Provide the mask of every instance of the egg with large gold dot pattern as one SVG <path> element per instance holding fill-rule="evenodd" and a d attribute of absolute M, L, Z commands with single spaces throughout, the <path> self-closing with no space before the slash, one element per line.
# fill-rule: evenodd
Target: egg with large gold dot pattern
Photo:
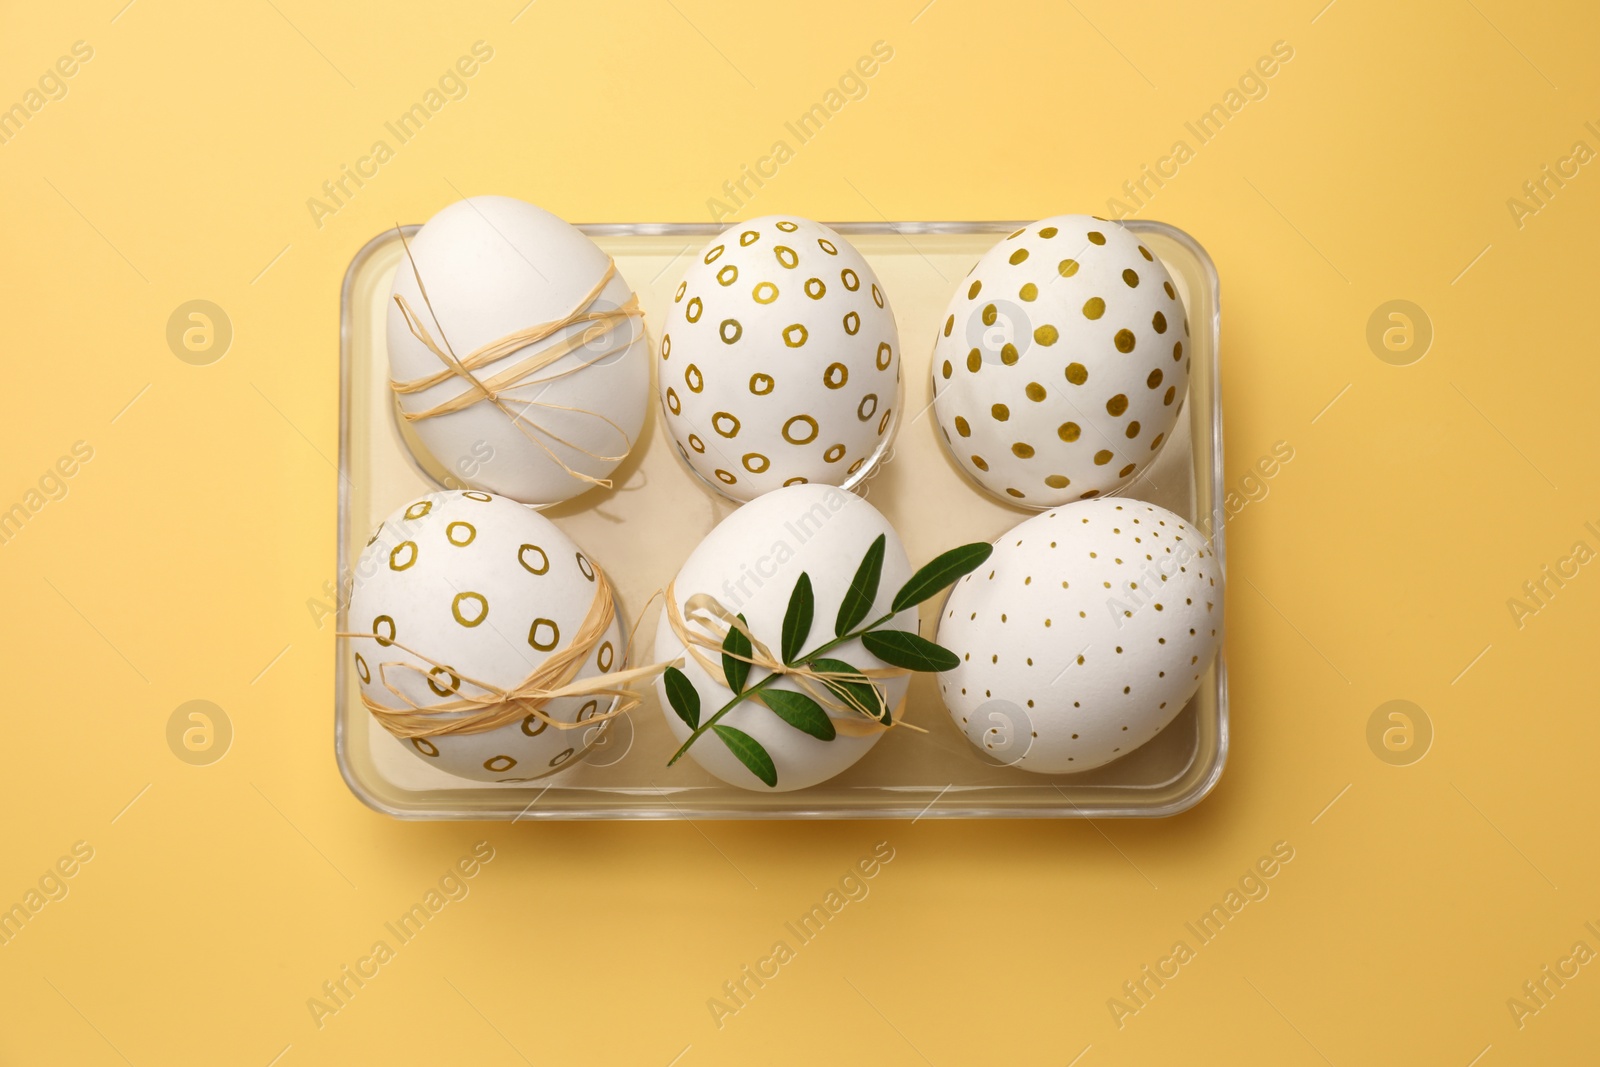
<path fill-rule="evenodd" d="M 698 253 L 674 293 L 663 323 L 656 365 L 665 426 L 683 460 L 709 487 L 742 502 L 783 486 L 808 483 L 850 486 L 865 478 L 889 448 L 901 407 L 899 340 L 895 320 L 882 284 L 860 253 L 838 233 L 814 221 L 791 216 L 768 216 L 732 225 Z"/>
<path fill-rule="evenodd" d="M 1090 770 L 1126 755 L 1168 726 L 1195 693 L 1210 668 L 1221 640 L 1224 587 L 1219 563 L 1206 537 L 1175 513 L 1136 500 L 1111 498 L 1076 502 L 1032 516 L 996 540 L 992 557 L 954 586 L 939 616 L 937 641 L 962 658 L 959 667 L 938 676 L 939 692 L 958 729 L 990 760 L 1038 773 L 1061 774 Z"/>
<path fill-rule="evenodd" d="M 1069 214 L 1046 219 L 1010 234 L 981 258 L 953 295 L 936 339 L 932 371 L 935 410 L 941 436 L 954 463 L 989 494 L 1016 506 L 1041 508 L 1117 493 L 1153 462 L 1175 426 L 1188 388 L 1189 324 L 1178 292 L 1162 262 L 1130 231 L 1115 222 Z"/>
<path fill-rule="evenodd" d="M 366 636 L 349 638 L 341 651 L 366 697 L 385 708 L 429 707 L 461 697 L 486 696 L 478 684 L 513 691 L 549 656 L 570 647 L 598 594 L 596 564 L 550 520 L 514 500 L 478 491 L 439 491 L 403 505 L 384 520 L 356 562 L 345 630 Z M 450 774 L 479 781 L 518 782 L 547 777 L 577 763 L 598 738 L 604 723 L 564 729 L 530 715 L 493 730 L 393 740 L 417 757 Z M 621 618 L 614 618 L 574 675 L 579 680 L 621 670 L 625 649 Z M 556 722 L 581 723 L 610 711 L 615 697 L 570 697 L 552 699 L 542 710 Z M 469 712 L 445 715 L 458 720 Z"/>

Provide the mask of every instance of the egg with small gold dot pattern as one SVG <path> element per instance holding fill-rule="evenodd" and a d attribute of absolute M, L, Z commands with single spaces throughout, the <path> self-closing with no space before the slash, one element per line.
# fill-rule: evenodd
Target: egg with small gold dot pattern
<path fill-rule="evenodd" d="M 838 233 L 814 221 L 792 216 L 768 216 L 732 225 L 700 251 L 674 291 L 663 324 L 656 366 L 665 426 L 687 466 L 720 493 L 742 502 L 779 487 L 809 483 L 850 486 L 864 478 L 889 448 L 900 410 L 899 338 L 894 316 L 881 283 L 862 255 Z"/>
<path fill-rule="evenodd" d="M 1077 502 L 1032 516 L 998 539 L 989 561 L 956 583 L 940 613 L 937 641 L 961 657 L 960 666 L 939 676 L 939 692 L 958 729 L 990 759 L 1040 774 L 1085 772 L 1125 756 L 1167 727 L 1196 692 L 1216 656 L 1222 634 L 1223 574 L 1208 539 L 1177 514 L 1144 502 L 1112 498 Z"/>
<path fill-rule="evenodd" d="M 1117 223 L 1086 216 L 1064 215 L 1043 220 L 1011 233 L 981 258 L 953 295 L 937 336 L 932 366 L 935 411 L 941 435 L 955 464 L 988 493 L 1017 506 L 1043 508 L 1114 493 L 1149 466 L 1173 431 L 1186 394 L 1190 354 L 1189 325 L 1178 291 L 1164 265 L 1132 232 Z"/>
<path fill-rule="evenodd" d="M 620 618 L 615 617 L 588 642 L 585 627 L 598 596 L 609 598 L 594 561 L 548 519 L 514 500 L 477 491 L 438 491 L 406 503 L 383 520 L 357 561 L 347 615 L 348 647 L 343 652 L 365 698 L 387 709 L 431 708 L 468 698 L 495 699 L 490 689 L 513 694 L 547 658 L 582 644 L 583 657 L 572 677 L 579 681 L 621 670 L 626 649 Z M 400 745 L 429 764 L 457 777 L 492 782 L 521 782 L 547 777 L 577 763 L 600 735 L 603 723 L 563 728 L 533 715 L 529 713 L 492 730 L 395 739 Z M 556 723 L 583 723 L 612 709 L 614 695 L 555 697 L 540 710 Z M 443 721 L 461 720 L 473 712 L 466 710 L 436 716 Z"/>

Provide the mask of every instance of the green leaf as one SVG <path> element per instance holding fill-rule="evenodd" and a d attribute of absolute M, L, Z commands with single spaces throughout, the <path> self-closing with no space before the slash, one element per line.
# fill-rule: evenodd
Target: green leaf
<path fill-rule="evenodd" d="M 885 550 L 886 535 L 880 534 L 870 546 L 860 564 L 844 597 L 839 610 L 835 630 L 836 636 L 842 636 L 849 632 L 865 618 L 877 596 Z"/>
<path fill-rule="evenodd" d="M 718 724 L 712 727 L 713 731 L 747 768 L 769 787 L 775 787 L 777 783 L 776 768 L 770 756 L 762 746 L 748 735 L 734 728 Z"/>
<path fill-rule="evenodd" d="M 993 550 L 992 544 L 979 542 L 960 546 L 940 555 L 916 572 L 895 596 L 891 608 L 896 613 L 925 601 L 958 579 L 974 570 L 989 558 Z"/>
<path fill-rule="evenodd" d="M 791 594 L 782 628 L 781 653 L 784 662 L 792 664 L 800 654 L 812 626 L 814 611 L 814 596 L 811 581 L 807 573 L 802 572 Z"/>
<path fill-rule="evenodd" d="M 682 671 L 675 667 L 668 667 L 663 674 L 664 683 L 670 705 L 676 714 L 692 729 L 698 728 L 700 713 L 700 698 L 697 690 Z"/>
<path fill-rule="evenodd" d="M 818 672 L 847 674 L 855 677 L 842 679 L 822 679 L 825 685 L 847 703 L 852 703 L 873 717 L 886 724 L 890 721 L 890 712 L 877 686 L 864 676 L 859 669 L 841 660 L 819 657 L 809 661 L 808 665 Z"/>
<path fill-rule="evenodd" d="M 831 741 L 836 737 L 835 727 L 821 706 L 808 696 L 798 692 L 772 688 L 767 688 L 760 691 L 760 698 L 773 712 L 790 725 L 820 740 Z"/>
<path fill-rule="evenodd" d="M 747 659 L 751 654 L 751 644 L 745 633 L 736 628 L 730 627 L 722 645 L 722 662 L 727 686 L 736 695 L 742 692 L 750 670 L 750 665 Z M 742 624 L 745 620 L 743 614 L 737 616 Z"/>
<path fill-rule="evenodd" d="M 896 630 L 878 630 L 865 632 L 860 638 L 868 651 L 890 665 L 920 672 L 939 672 L 953 670 L 962 662 L 956 654 L 911 632 Z"/>

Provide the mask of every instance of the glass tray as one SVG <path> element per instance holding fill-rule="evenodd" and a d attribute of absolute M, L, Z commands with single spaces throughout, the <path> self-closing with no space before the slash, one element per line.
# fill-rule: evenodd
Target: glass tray
<path fill-rule="evenodd" d="M 1176 814 L 1200 802 L 1221 776 L 1228 746 L 1227 684 L 1222 650 L 1188 705 L 1158 737 L 1115 762 L 1082 774 L 1048 776 L 1006 767 L 979 755 L 943 709 L 933 676 L 914 676 L 903 717 L 928 731 L 893 730 L 845 774 L 795 793 L 760 793 L 727 786 L 688 760 L 665 767 L 675 746 L 651 686 L 642 705 L 597 736 L 586 760 L 549 780 L 520 784 L 475 783 L 451 777 L 416 758 L 364 712 L 345 642 L 337 643 L 334 730 L 337 763 L 349 787 L 366 805 L 400 819 L 607 819 L 1152 817 Z M 832 223 L 870 261 L 890 298 L 900 329 L 904 390 L 898 435 L 882 463 L 852 488 L 887 514 L 915 564 L 961 542 L 994 539 L 1034 512 L 1009 507 L 980 494 L 946 456 L 931 409 L 930 362 L 935 333 L 959 281 L 990 246 L 1026 222 Z M 362 247 L 349 266 L 342 289 L 338 565 L 342 589 L 371 531 L 398 504 L 442 485 L 433 462 L 415 459 L 403 440 L 387 380 L 386 301 L 403 249 L 391 230 Z M 658 406 L 652 403 L 639 443 L 614 476 L 618 488 L 593 491 L 543 511 L 608 570 L 626 623 L 668 582 L 703 536 L 735 507 L 691 476 L 658 424 Z M 1181 291 L 1192 329 L 1191 369 L 1184 413 L 1160 456 L 1123 493 L 1201 521 L 1224 571 L 1218 279 L 1210 258 L 1188 234 L 1158 221 L 1125 222 L 1163 262 Z M 580 226 L 610 255 L 641 298 L 652 352 L 671 293 L 693 256 L 722 225 L 636 223 Z M 652 647 L 659 599 L 639 627 L 641 648 Z M 923 604 L 923 634 L 932 634 L 942 598 Z M 349 629 L 341 600 L 338 629 Z"/>

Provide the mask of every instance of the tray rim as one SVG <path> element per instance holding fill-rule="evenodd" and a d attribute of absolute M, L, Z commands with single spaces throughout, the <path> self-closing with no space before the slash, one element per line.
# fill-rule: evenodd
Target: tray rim
<path fill-rule="evenodd" d="M 340 775 L 350 792 L 368 808 L 398 820 L 412 822 L 748 821 L 831 820 L 1010 819 L 1169 818 L 1194 808 L 1215 789 L 1226 767 L 1230 750 L 1230 714 L 1226 654 L 1226 609 L 1224 604 L 1224 633 L 1216 654 L 1218 740 L 1214 761 L 1187 791 L 1161 805 L 1134 809 L 1107 803 L 1087 808 L 1063 797 L 1064 804 L 995 814 L 991 806 L 962 808 L 956 803 L 938 807 L 944 791 L 920 809 L 824 810 L 798 805 L 774 811 L 686 812 L 671 801 L 669 791 L 659 791 L 667 807 L 578 812 L 530 810 L 538 799 L 508 819 L 488 812 L 411 810 L 382 801 L 357 778 L 346 755 L 347 737 L 337 698 L 349 681 L 341 641 L 335 637 L 334 759 Z M 1214 296 L 1210 325 L 1213 372 L 1211 414 L 1213 514 L 1192 521 L 1206 523 L 1219 568 L 1226 579 L 1226 513 L 1222 506 L 1223 436 L 1220 333 L 1221 287 L 1215 264 L 1206 249 L 1185 230 L 1166 222 L 1130 218 L 1115 221 L 1133 232 L 1156 232 L 1184 248 L 1200 266 Z M 350 466 L 351 407 L 345 402 L 351 388 L 352 293 L 361 268 L 398 232 L 409 237 L 422 227 L 414 222 L 378 232 L 358 249 L 346 269 L 340 286 L 338 476 L 341 483 L 353 484 Z M 1023 228 L 1038 220 L 980 220 L 902 221 L 823 221 L 825 225 L 845 235 L 968 235 L 979 231 Z M 572 223 L 589 237 L 666 236 L 713 236 L 729 228 L 725 223 L 675 222 Z M 350 527 L 350 499 L 339 486 L 333 566 L 342 590 L 340 560 Z M 342 596 L 335 606 L 342 624 L 347 605 Z"/>

